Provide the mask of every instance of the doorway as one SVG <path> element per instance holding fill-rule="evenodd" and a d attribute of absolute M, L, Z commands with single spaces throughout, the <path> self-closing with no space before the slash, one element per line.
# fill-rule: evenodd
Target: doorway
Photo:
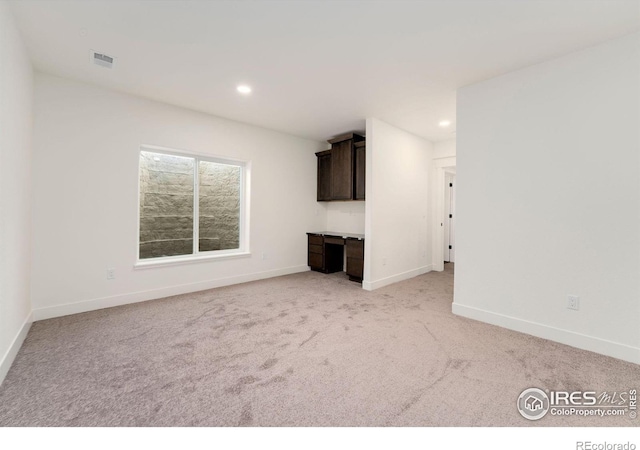
<path fill-rule="evenodd" d="M 445 258 L 451 259 L 452 256 L 447 246 L 452 245 L 453 255 L 453 261 L 455 261 L 455 242 L 449 244 L 449 240 L 452 230 L 454 241 L 456 236 L 455 221 L 455 212 L 449 212 L 451 200 L 453 197 L 453 206 L 455 210 L 455 190 L 453 192 L 449 189 L 449 183 L 453 184 L 455 189 L 456 171 L 456 156 L 435 159 L 433 191 L 434 195 L 433 199 L 432 240 L 433 257 L 432 262 L 432 270 L 439 271 L 445 270 Z M 453 229 L 448 225 L 449 214 L 453 215 Z M 445 230 L 448 230 L 449 234 L 445 239 Z M 454 182 L 449 179 L 452 175 Z M 454 265 L 446 265 L 450 268 Z M 445 253 L 445 244 L 447 248 Z"/>
<path fill-rule="evenodd" d="M 456 217 L 455 210 L 455 189 L 456 181 L 455 168 L 447 168 L 445 172 L 444 199 L 444 222 L 443 259 L 444 263 L 455 263 L 455 221 Z"/>

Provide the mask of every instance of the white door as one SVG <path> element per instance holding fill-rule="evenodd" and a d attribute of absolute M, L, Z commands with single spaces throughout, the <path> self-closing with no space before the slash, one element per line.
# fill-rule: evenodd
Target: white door
<path fill-rule="evenodd" d="M 449 173 L 445 173 L 445 213 L 444 248 L 444 262 L 455 262 L 455 183 L 456 174 Z"/>

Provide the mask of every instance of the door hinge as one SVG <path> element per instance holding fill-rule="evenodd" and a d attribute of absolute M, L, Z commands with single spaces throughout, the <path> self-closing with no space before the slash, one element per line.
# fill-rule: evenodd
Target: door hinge
<path fill-rule="evenodd" d="M 448 246 L 451 251 L 452 247 L 452 246 L 450 245 Z"/>

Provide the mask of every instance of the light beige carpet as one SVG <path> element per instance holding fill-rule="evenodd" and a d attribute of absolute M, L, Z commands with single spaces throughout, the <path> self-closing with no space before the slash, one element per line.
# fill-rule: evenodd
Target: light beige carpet
<path fill-rule="evenodd" d="M 626 417 L 545 417 L 537 422 L 526 421 L 516 410 L 516 399 L 524 388 L 621 391 L 640 387 L 640 366 L 462 318 L 451 314 L 453 271 L 450 264 L 445 272 L 428 274 L 369 293 L 339 274 L 327 275 L 310 272 L 38 322 L 34 324 L 0 391 L 0 426 L 568 426 L 639 426 L 640 422 Z"/>

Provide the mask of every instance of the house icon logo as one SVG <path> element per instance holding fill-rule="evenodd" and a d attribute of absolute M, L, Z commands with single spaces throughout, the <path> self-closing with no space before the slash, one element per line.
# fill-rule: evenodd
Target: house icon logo
<path fill-rule="evenodd" d="M 518 398 L 517 405 L 518 410 L 523 417 L 529 420 L 538 420 L 545 416 L 548 412 L 550 403 L 547 394 L 543 391 L 537 388 L 530 388 L 523 391 Z"/>
<path fill-rule="evenodd" d="M 530 411 L 536 411 L 543 408 L 543 402 L 539 398 L 532 396 L 534 395 L 529 395 L 529 396 L 525 401 L 525 407 Z"/>

